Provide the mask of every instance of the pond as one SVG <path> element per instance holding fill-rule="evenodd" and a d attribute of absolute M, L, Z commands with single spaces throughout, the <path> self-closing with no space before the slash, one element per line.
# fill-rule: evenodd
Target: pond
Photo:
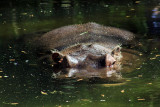
<path fill-rule="evenodd" d="M 130 107 L 128 106 L 137 107 L 159 107 L 160 103 L 160 41 L 160 4 L 159 0 L 123 0 L 119 1 L 111 0 L 35 0 L 37 1 L 29 0 L 23 0 L 19 1 L 9 0 L 1 0 L 0 5 L 0 57 L 0 107 L 10 107 L 14 106 L 19 107 L 92 107 Z M 131 71 L 126 69 L 121 71 L 121 75 L 127 81 L 123 82 L 112 82 L 100 80 L 84 81 L 80 79 L 62 78 L 64 79 L 53 79 L 49 73 L 42 71 L 42 67 L 36 63 L 36 59 L 34 55 L 29 55 L 30 51 L 23 47 L 23 43 L 18 43 L 17 40 L 25 35 L 29 35 L 38 32 L 46 32 L 59 27 L 72 24 L 77 24 L 86 23 L 89 22 L 95 22 L 103 25 L 116 27 L 128 30 L 136 34 L 136 43 L 135 50 L 141 52 L 140 57 L 144 59 L 140 64 Z"/>

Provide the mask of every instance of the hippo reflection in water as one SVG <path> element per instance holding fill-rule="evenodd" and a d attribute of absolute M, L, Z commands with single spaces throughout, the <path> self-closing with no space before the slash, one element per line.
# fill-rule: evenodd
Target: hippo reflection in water
<path fill-rule="evenodd" d="M 93 77 L 103 77 L 101 78 L 111 77 L 112 75 L 116 76 L 121 77 L 118 71 L 121 69 L 121 59 L 123 59 L 121 53 L 121 47 L 120 47 L 122 44 L 126 44 L 134 38 L 134 34 L 130 32 L 120 29 L 112 27 L 105 27 L 105 26 L 94 23 L 87 23 L 85 24 L 81 24 L 65 26 L 51 31 L 45 34 L 40 37 L 38 37 L 34 43 L 35 48 L 36 48 L 38 53 L 40 56 L 40 60 L 43 62 L 47 60 L 47 64 L 50 63 L 53 67 L 55 73 L 54 77 L 60 76 L 59 77 Z"/>

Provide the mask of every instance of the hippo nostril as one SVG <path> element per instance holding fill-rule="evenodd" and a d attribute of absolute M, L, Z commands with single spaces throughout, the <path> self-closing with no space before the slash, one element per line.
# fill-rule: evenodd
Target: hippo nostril
<path fill-rule="evenodd" d="M 115 61 L 111 64 L 113 65 L 117 62 Z"/>

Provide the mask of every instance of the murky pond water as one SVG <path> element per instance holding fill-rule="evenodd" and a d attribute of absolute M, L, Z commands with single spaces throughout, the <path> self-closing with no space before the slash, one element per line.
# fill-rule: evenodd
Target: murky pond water
<path fill-rule="evenodd" d="M 114 107 L 114 106 L 121 107 L 139 107 L 143 106 L 152 107 L 159 107 L 160 103 L 160 44 L 159 40 L 160 32 L 160 2 L 157 0 L 141 0 L 143 1 L 129 0 L 114 1 L 112 0 L 98 0 L 100 1 L 92 0 L 39 0 L 35 1 L 27 0 L 16 1 L 8 0 L 1 0 L 0 5 L 0 82 L 0 107 L 10 107 L 14 106 L 21 107 L 55 107 L 53 106 L 61 107 L 65 106 L 70 107 L 77 107 L 81 106 L 88 107 L 107 107 L 105 106 Z M 27 54 L 31 53 L 24 47 L 22 43 L 16 42 L 16 39 L 24 36 L 24 34 L 35 34 L 38 32 L 46 32 L 58 27 L 72 24 L 85 23 L 88 22 L 94 22 L 108 26 L 113 26 L 128 30 L 136 34 L 136 45 L 134 49 L 140 52 L 140 61 L 136 62 L 138 66 L 131 67 L 126 67 L 125 64 L 121 72 L 122 77 L 125 79 L 125 82 L 113 82 L 102 79 L 97 79 L 84 81 L 81 79 L 72 79 L 68 78 L 58 79 L 53 79 L 48 72 L 42 72 L 46 70 L 39 65 L 38 65 L 34 56 Z M 134 61 L 138 59 L 130 59 Z"/>

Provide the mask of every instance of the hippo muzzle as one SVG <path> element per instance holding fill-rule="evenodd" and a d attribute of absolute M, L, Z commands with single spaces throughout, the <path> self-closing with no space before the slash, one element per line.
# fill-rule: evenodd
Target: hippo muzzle
<path fill-rule="evenodd" d="M 120 52 L 120 47 L 116 47 L 114 50 L 110 50 L 103 46 L 98 44 L 93 44 L 93 43 L 91 44 L 80 44 L 73 46 L 70 47 L 60 52 L 56 51 L 52 51 L 52 59 L 55 65 L 57 65 L 61 68 L 77 68 L 79 69 L 84 68 L 88 68 L 88 67 L 96 69 L 97 67 L 97 69 L 101 68 L 106 67 L 112 68 L 115 64 L 117 60 L 117 57 L 116 59 L 115 55 Z"/>

